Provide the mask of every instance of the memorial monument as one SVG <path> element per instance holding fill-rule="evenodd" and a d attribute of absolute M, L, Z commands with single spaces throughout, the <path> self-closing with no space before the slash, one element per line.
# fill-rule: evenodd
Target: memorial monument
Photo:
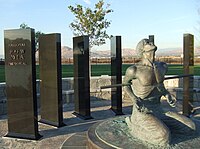
<path fill-rule="evenodd" d="M 122 65 L 121 42 L 121 36 L 115 36 L 111 38 L 111 85 L 116 84 L 121 84 L 122 82 Z M 118 87 L 111 88 L 111 107 L 112 111 L 114 111 L 116 115 L 123 115 L 122 108 L 122 86 L 118 86 Z"/>
<path fill-rule="evenodd" d="M 126 117 L 126 122 L 129 128 L 132 135 L 142 140 L 153 144 L 160 145 L 165 145 L 170 143 L 171 139 L 171 132 L 180 133 L 184 133 L 185 135 L 189 135 L 195 131 L 195 124 L 192 120 L 187 117 L 180 114 L 174 112 L 164 111 L 161 106 L 160 101 L 161 96 L 165 96 L 170 106 L 175 107 L 175 101 L 170 94 L 165 88 L 163 83 L 165 75 L 167 71 L 167 65 L 162 62 L 155 62 L 155 54 L 157 47 L 147 39 L 142 39 L 138 44 L 136 48 L 137 52 L 141 58 L 140 62 L 128 68 L 125 75 L 123 83 L 131 83 L 131 86 L 126 86 L 125 90 L 133 102 L 133 109 L 131 117 Z"/>
<path fill-rule="evenodd" d="M 39 51 L 40 73 L 40 102 L 41 108 L 40 112 L 41 116 L 40 122 L 44 123 L 58 127 L 61 127 L 65 125 L 63 121 L 63 112 L 62 91 L 62 77 L 61 56 L 61 34 L 57 33 L 54 33 L 50 34 L 40 35 L 39 40 Z"/>
<path fill-rule="evenodd" d="M 89 36 L 79 36 L 73 38 L 73 55 L 74 61 L 73 59 L 74 69 L 74 96 L 75 110 L 73 114 L 83 119 L 91 119 L 90 104 L 90 87 L 89 68 Z"/>
<path fill-rule="evenodd" d="M 23 138 L 28 139 L 33 139 L 38 140 L 41 136 L 38 131 L 37 110 L 36 84 L 36 80 L 35 57 L 35 34 L 34 29 L 15 29 L 11 30 L 4 30 L 5 52 L 5 64 L 6 86 L 6 92 L 8 107 L 8 132 L 7 137 Z"/>
<path fill-rule="evenodd" d="M 194 72 L 194 36 L 191 34 L 184 34 L 183 37 L 183 53 L 184 57 L 183 58 L 183 62 L 184 74 L 193 74 Z M 183 92 L 184 90 L 183 97 L 183 114 L 187 116 L 191 114 L 193 110 L 191 103 L 193 102 L 193 93 L 191 93 L 191 90 L 193 90 L 193 85 L 194 81 L 193 80 L 193 76 L 191 77 L 184 77 L 183 80 Z"/>

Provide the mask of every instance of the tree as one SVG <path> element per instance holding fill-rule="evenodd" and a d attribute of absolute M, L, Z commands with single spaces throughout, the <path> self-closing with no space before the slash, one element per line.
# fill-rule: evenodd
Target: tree
<path fill-rule="evenodd" d="M 94 46 L 95 45 L 99 46 L 100 45 L 105 44 L 105 39 L 112 37 L 110 36 L 106 33 L 106 29 L 110 26 L 111 22 L 106 19 L 105 16 L 114 11 L 111 9 L 109 9 L 110 5 L 108 3 L 104 8 L 104 2 L 103 0 L 99 0 L 99 2 L 95 4 L 95 7 L 93 11 L 91 8 L 82 7 L 84 6 L 78 4 L 74 7 L 70 5 L 69 7 L 68 5 L 69 10 L 74 14 L 75 18 L 75 19 L 71 24 L 70 22 L 70 27 L 73 31 L 73 34 L 76 36 L 88 35 L 89 37 L 90 43 L 90 47 Z"/>
<path fill-rule="evenodd" d="M 40 31 L 36 31 L 38 32 L 35 32 L 35 39 L 36 51 L 40 50 L 39 49 L 39 36 L 43 34 L 45 34 Z M 30 28 L 27 24 L 23 23 L 21 24 L 20 25 L 20 29 L 30 29 Z"/>
<path fill-rule="evenodd" d="M 20 29 L 30 29 L 30 28 L 27 24 L 23 23 L 21 24 L 20 25 Z"/>

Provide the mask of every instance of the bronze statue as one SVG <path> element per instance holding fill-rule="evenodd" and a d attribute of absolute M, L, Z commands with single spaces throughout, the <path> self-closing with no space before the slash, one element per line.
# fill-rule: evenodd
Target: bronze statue
<path fill-rule="evenodd" d="M 152 144 L 161 145 L 166 145 L 170 143 L 171 137 L 171 133 L 178 133 L 191 134 L 196 130 L 195 125 L 193 121 L 187 117 L 177 113 L 176 112 L 164 111 L 161 105 L 160 100 L 161 96 L 165 96 L 170 106 L 175 107 L 175 101 L 170 94 L 165 88 L 163 83 L 165 75 L 167 71 L 167 64 L 163 62 L 155 62 L 155 54 L 157 47 L 147 39 L 143 39 L 137 45 L 136 49 L 138 53 L 141 57 L 141 61 L 138 63 L 129 67 L 126 72 L 123 83 L 132 83 L 128 86 L 125 86 L 125 90 L 133 102 L 133 109 L 131 117 L 126 117 L 126 122 L 129 128 L 132 135 L 137 138 L 144 141 L 148 142 Z"/>

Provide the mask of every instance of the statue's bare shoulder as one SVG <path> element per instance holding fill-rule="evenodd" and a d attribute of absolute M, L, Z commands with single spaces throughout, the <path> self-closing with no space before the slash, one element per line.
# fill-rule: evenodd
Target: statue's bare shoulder
<path fill-rule="evenodd" d="M 124 79 L 124 83 L 128 83 L 129 82 L 136 77 L 136 73 L 137 69 L 136 65 L 131 65 L 133 66 L 128 67 L 126 71 Z"/>

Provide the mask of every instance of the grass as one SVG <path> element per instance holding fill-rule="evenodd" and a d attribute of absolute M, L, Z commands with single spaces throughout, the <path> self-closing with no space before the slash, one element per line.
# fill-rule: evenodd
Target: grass
<path fill-rule="evenodd" d="M 0 65 L 0 82 L 5 82 L 5 66 L 4 65 Z"/>
<path fill-rule="evenodd" d="M 109 64 L 93 64 L 91 70 L 92 68 L 92 76 L 109 75 L 111 74 L 110 69 L 111 71 L 111 65 Z M 181 65 L 168 65 L 169 68 L 168 69 L 167 75 L 178 75 L 183 74 L 183 66 Z M 68 77 L 72 77 L 73 75 L 73 65 L 69 65 L 71 64 L 67 65 L 62 65 L 62 76 L 63 78 Z M 5 82 L 5 66 L 0 65 L 0 82 Z M 194 68 L 194 74 L 200 76 L 200 65 L 195 65 Z M 124 75 L 126 70 L 132 64 L 123 64 L 122 67 L 122 75 Z M 39 78 L 39 67 L 37 64 L 36 69 L 36 76 L 38 80 Z"/>

